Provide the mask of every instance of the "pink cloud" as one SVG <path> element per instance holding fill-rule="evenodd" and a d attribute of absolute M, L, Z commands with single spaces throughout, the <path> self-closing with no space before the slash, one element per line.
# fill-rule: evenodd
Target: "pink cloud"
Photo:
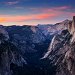
<path fill-rule="evenodd" d="M 60 6 L 62 7 L 58 7 L 46 8 L 37 8 L 33 7 L 35 8 L 30 8 L 31 10 L 36 11 L 40 11 L 44 12 L 55 11 L 53 10 L 59 11 L 68 9 L 72 9 L 71 8 L 70 6 Z"/>
<path fill-rule="evenodd" d="M 54 14 L 50 13 L 52 14 L 45 13 L 43 14 L 36 14 L 32 15 L 34 14 L 30 15 L 25 15 L 21 16 L 17 15 L 18 16 L 5 15 L 1 15 L 0 20 L 0 22 L 19 22 L 29 20 L 41 20 L 49 18 L 52 18 L 58 15 L 56 14 Z"/>
<path fill-rule="evenodd" d="M 10 5 L 14 5 L 19 3 L 19 1 L 10 1 L 8 2 L 4 2 L 5 4 Z"/>
<path fill-rule="evenodd" d="M 52 9 L 57 10 L 63 10 L 70 9 L 70 6 L 62 6 L 60 7 L 55 7 Z"/>
<path fill-rule="evenodd" d="M 71 6 L 52 7 L 52 8 L 40 8 L 38 9 L 38 8 L 30 8 L 32 10 L 37 12 L 39 11 L 43 13 L 44 12 L 44 13 L 48 13 L 48 14 L 50 13 L 50 14 L 55 14 L 55 19 L 56 17 L 61 16 L 62 17 L 62 16 L 65 16 L 66 17 L 66 16 L 69 16 L 70 17 L 70 16 L 74 16 L 75 15 L 75 13 L 73 13 L 72 11 L 66 11 L 66 10 L 71 10 L 72 9 Z M 65 16 L 65 15 L 67 15 Z M 75 9 L 74 9 L 75 10 Z"/>
<path fill-rule="evenodd" d="M 70 7 L 68 6 L 62 6 L 62 7 L 48 8 L 41 9 L 41 8 L 36 10 L 36 8 L 31 8 L 31 10 L 40 11 L 40 13 L 36 14 L 22 15 L 15 15 L 17 16 L 13 15 L 14 16 L 10 15 L 0 15 L 0 22 L 24 22 L 28 20 L 28 21 L 33 20 L 46 20 L 44 19 L 48 20 L 52 19 L 51 20 L 55 18 L 58 18 L 60 15 L 61 17 L 66 16 L 70 17 L 74 15 L 75 15 L 75 13 L 64 11 L 62 10 L 70 9 Z"/>
<path fill-rule="evenodd" d="M 52 17 L 55 18 L 61 16 L 61 17 L 65 15 L 68 15 L 69 13 L 72 14 L 71 12 L 64 11 L 72 8 L 69 6 L 60 6 L 62 7 L 58 7 L 46 8 L 29 8 L 34 12 L 39 12 L 40 11 L 42 13 L 51 14 L 55 15 Z M 51 17 L 50 15 L 49 17 Z"/>
<path fill-rule="evenodd" d="M 24 7 L 18 6 L 14 7 L 17 9 L 24 9 Z"/>

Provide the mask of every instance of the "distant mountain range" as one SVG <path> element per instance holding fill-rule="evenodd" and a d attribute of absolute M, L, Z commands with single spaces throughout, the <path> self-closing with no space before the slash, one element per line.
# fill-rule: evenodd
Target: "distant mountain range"
<path fill-rule="evenodd" d="M 75 67 L 72 65 L 74 65 L 74 61 L 71 60 L 75 58 L 70 54 L 73 53 L 74 56 L 74 50 L 72 52 L 71 49 L 69 48 L 73 48 L 74 49 L 74 41 L 75 37 L 73 32 L 74 32 L 72 28 L 73 28 L 75 24 L 74 21 L 74 17 L 72 21 L 68 20 L 62 21 L 64 22 L 57 23 L 53 25 L 52 24 L 44 25 L 39 24 L 36 26 L 26 26 L 28 25 L 18 26 L 15 25 L 11 26 L 6 26 L 0 25 L 0 50 L 1 48 L 0 57 L 1 62 L 0 65 L 0 74 L 3 75 L 74 75 L 74 71 L 73 71 Z"/>

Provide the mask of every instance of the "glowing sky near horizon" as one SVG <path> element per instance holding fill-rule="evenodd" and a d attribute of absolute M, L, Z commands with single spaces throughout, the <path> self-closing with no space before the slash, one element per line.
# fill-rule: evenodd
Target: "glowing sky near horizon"
<path fill-rule="evenodd" d="M 54 24 L 58 22 L 62 21 L 66 19 L 72 19 L 72 15 L 73 17 L 75 14 L 75 0 L 0 0 L 0 24 L 7 25 L 30 25 L 45 24 Z"/>

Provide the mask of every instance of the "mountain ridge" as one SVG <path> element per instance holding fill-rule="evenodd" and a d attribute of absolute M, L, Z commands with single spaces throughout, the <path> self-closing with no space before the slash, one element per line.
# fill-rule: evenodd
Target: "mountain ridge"
<path fill-rule="evenodd" d="M 71 47 L 75 45 L 72 45 L 74 40 L 74 33 L 70 34 L 72 33 L 69 31 L 73 30 L 71 29 L 74 24 L 74 22 L 72 25 L 72 21 L 73 23 L 74 21 L 65 20 L 65 21 L 58 23 L 54 25 L 46 25 L 30 26 L 0 26 L 0 28 L 3 30 L 1 31 L 0 32 L 1 33 L 3 34 L 0 36 L 5 35 L 1 38 L 5 39 L 3 38 L 4 36 L 8 39 L 5 41 L 3 39 L 2 46 L 0 43 L 0 45 L 3 51 L 4 50 L 5 50 L 5 54 L 2 51 L 1 55 L 2 53 L 2 59 L 5 59 L 2 61 L 0 62 L 4 62 L 4 61 L 8 64 L 3 63 L 5 64 L 5 66 L 9 65 L 8 67 L 4 67 L 4 65 L 1 73 L 0 71 L 1 75 L 31 75 L 31 74 L 34 75 L 58 75 L 63 74 L 61 75 L 66 75 L 70 73 L 71 66 L 69 67 L 69 64 L 68 66 L 69 68 L 68 69 L 66 72 L 70 72 L 66 74 L 60 72 L 64 72 L 66 70 L 61 70 L 63 69 L 62 65 L 67 69 L 68 68 L 63 65 L 65 64 L 63 64 L 64 63 L 68 60 L 65 59 L 70 57 L 70 56 L 68 57 L 68 55 L 72 52 L 70 48 Z M 12 61 L 11 64 L 9 64 L 9 59 Z M 4 58 L 4 55 L 7 57 L 9 57 L 7 58 Z M 6 69 L 6 68 L 8 68 L 8 73 Z M 69 53 L 68 50 L 68 49 L 70 49 Z M 9 58 L 10 57 L 12 57 L 12 59 Z M 8 60 L 8 61 L 4 60 L 6 59 Z M 6 47 L 10 46 L 9 47 L 9 48 Z M 61 28 L 60 26 L 61 24 Z M 71 42 L 71 46 L 70 44 Z M 8 54 L 9 52 L 9 56 Z M 63 62 L 62 64 L 62 62 L 63 60 Z M 2 39 L 1 40 L 2 42 Z M 3 73 L 4 72 L 6 73 Z"/>
<path fill-rule="evenodd" d="M 75 73 L 75 63 L 74 65 L 75 61 L 74 62 L 75 58 L 75 54 L 74 56 L 75 49 L 75 45 L 74 47 L 75 41 L 74 42 L 75 37 L 74 32 L 75 34 L 74 30 L 75 32 L 75 23 L 74 19 L 75 21 L 75 16 L 74 16 L 70 27 L 68 28 L 70 29 L 64 30 L 62 31 L 60 35 L 54 36 L 51 44 L 50 45 L 48 52 L 44 55 L 43 59 L 47 59 L 47 58 L 52 61 L 49 63 L 51 63 L 56 66 L 57 66 L 56 72 L 57 73 L 53 75 L 74 75 Z"/>

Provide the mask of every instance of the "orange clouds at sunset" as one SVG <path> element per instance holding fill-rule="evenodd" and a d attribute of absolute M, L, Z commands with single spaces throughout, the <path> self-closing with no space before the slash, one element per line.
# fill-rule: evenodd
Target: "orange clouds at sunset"
<path fill-rule="evenodd" d="M 9 25 L 16 24 L 14 25 L 19 24 L 17 25 L 21 24 L 25 24 L 24 25 L 28 24 L 30 25 L 35 24 L 33 25 L 42 24 L 54 24 L 60 21 L 62 21 L 66 19 L 71 19 L 73 15 L 74 17 L 75 13 L 75 3 L 74 5 L 75 1 L 73 0 L 0 0 L 0 24 L 5 25 Z"/>
<path fill-rule="evenodd" d="M 0 22 L 5 22 L 6 21 L 5 18 L 0 18 Z"/>
<path fill-rule="evenodd" d="M 8 15 L 4 15 L 0 18 L 0 22 L 20 22 L 28 20 L 36 20 L 34 19 L 39 20 L 50 18 L 51 18 L 57 15 L 53 14 L 35 14 L 33 15 L 29 15 L 25 16 L 27 15 L 20 16 L 16 15 L 18 16 L 13 15 L 15 16 Z"/>
<path fill-rule="evenodd" d="M 21 13 L 19 16 L 18 14 L 14 14 L 14 15 L 8 14 L 8 15 L 4 15 L 4 14 L 0 15 L 0 23 L 5 24 L 5 23 L 8 23 L 9 24 L 9 23 L 12 23 L 13 24 L 14 23 L 14 24 L 17 23 L 17 24 L 21 24 L 22 23 L 22 24 L 29 24 L 30 23 L 30 24 L 38 24 L 38 23 L 52 23 L 52 24 L 58 21 L 57 20 L 60 16 L 63 16 L 64 17 L 66 16 L 66 17 L 70 17 L 73 16 L 75 13 L 72 12 L 68 12 L 63 10 L 67 10 L 67 9 L 70 9 L 70 7 L 69 6 L 55 7 L 54 8 L 39 8 L 38 10 L 37 8 L 31 8 L 31 11 L 37 12 L 40 11 L 39 13 L 35 13 L 35 14 L 31 13 L 26 15 L 26 14 L 24 14 L 22 15 Z M 36 20 L 36 21 L 35 20 Z M 28 21 L 29 21 L 29 22 Z M 27 23 L 28 22 L 28 23 Z"/>

